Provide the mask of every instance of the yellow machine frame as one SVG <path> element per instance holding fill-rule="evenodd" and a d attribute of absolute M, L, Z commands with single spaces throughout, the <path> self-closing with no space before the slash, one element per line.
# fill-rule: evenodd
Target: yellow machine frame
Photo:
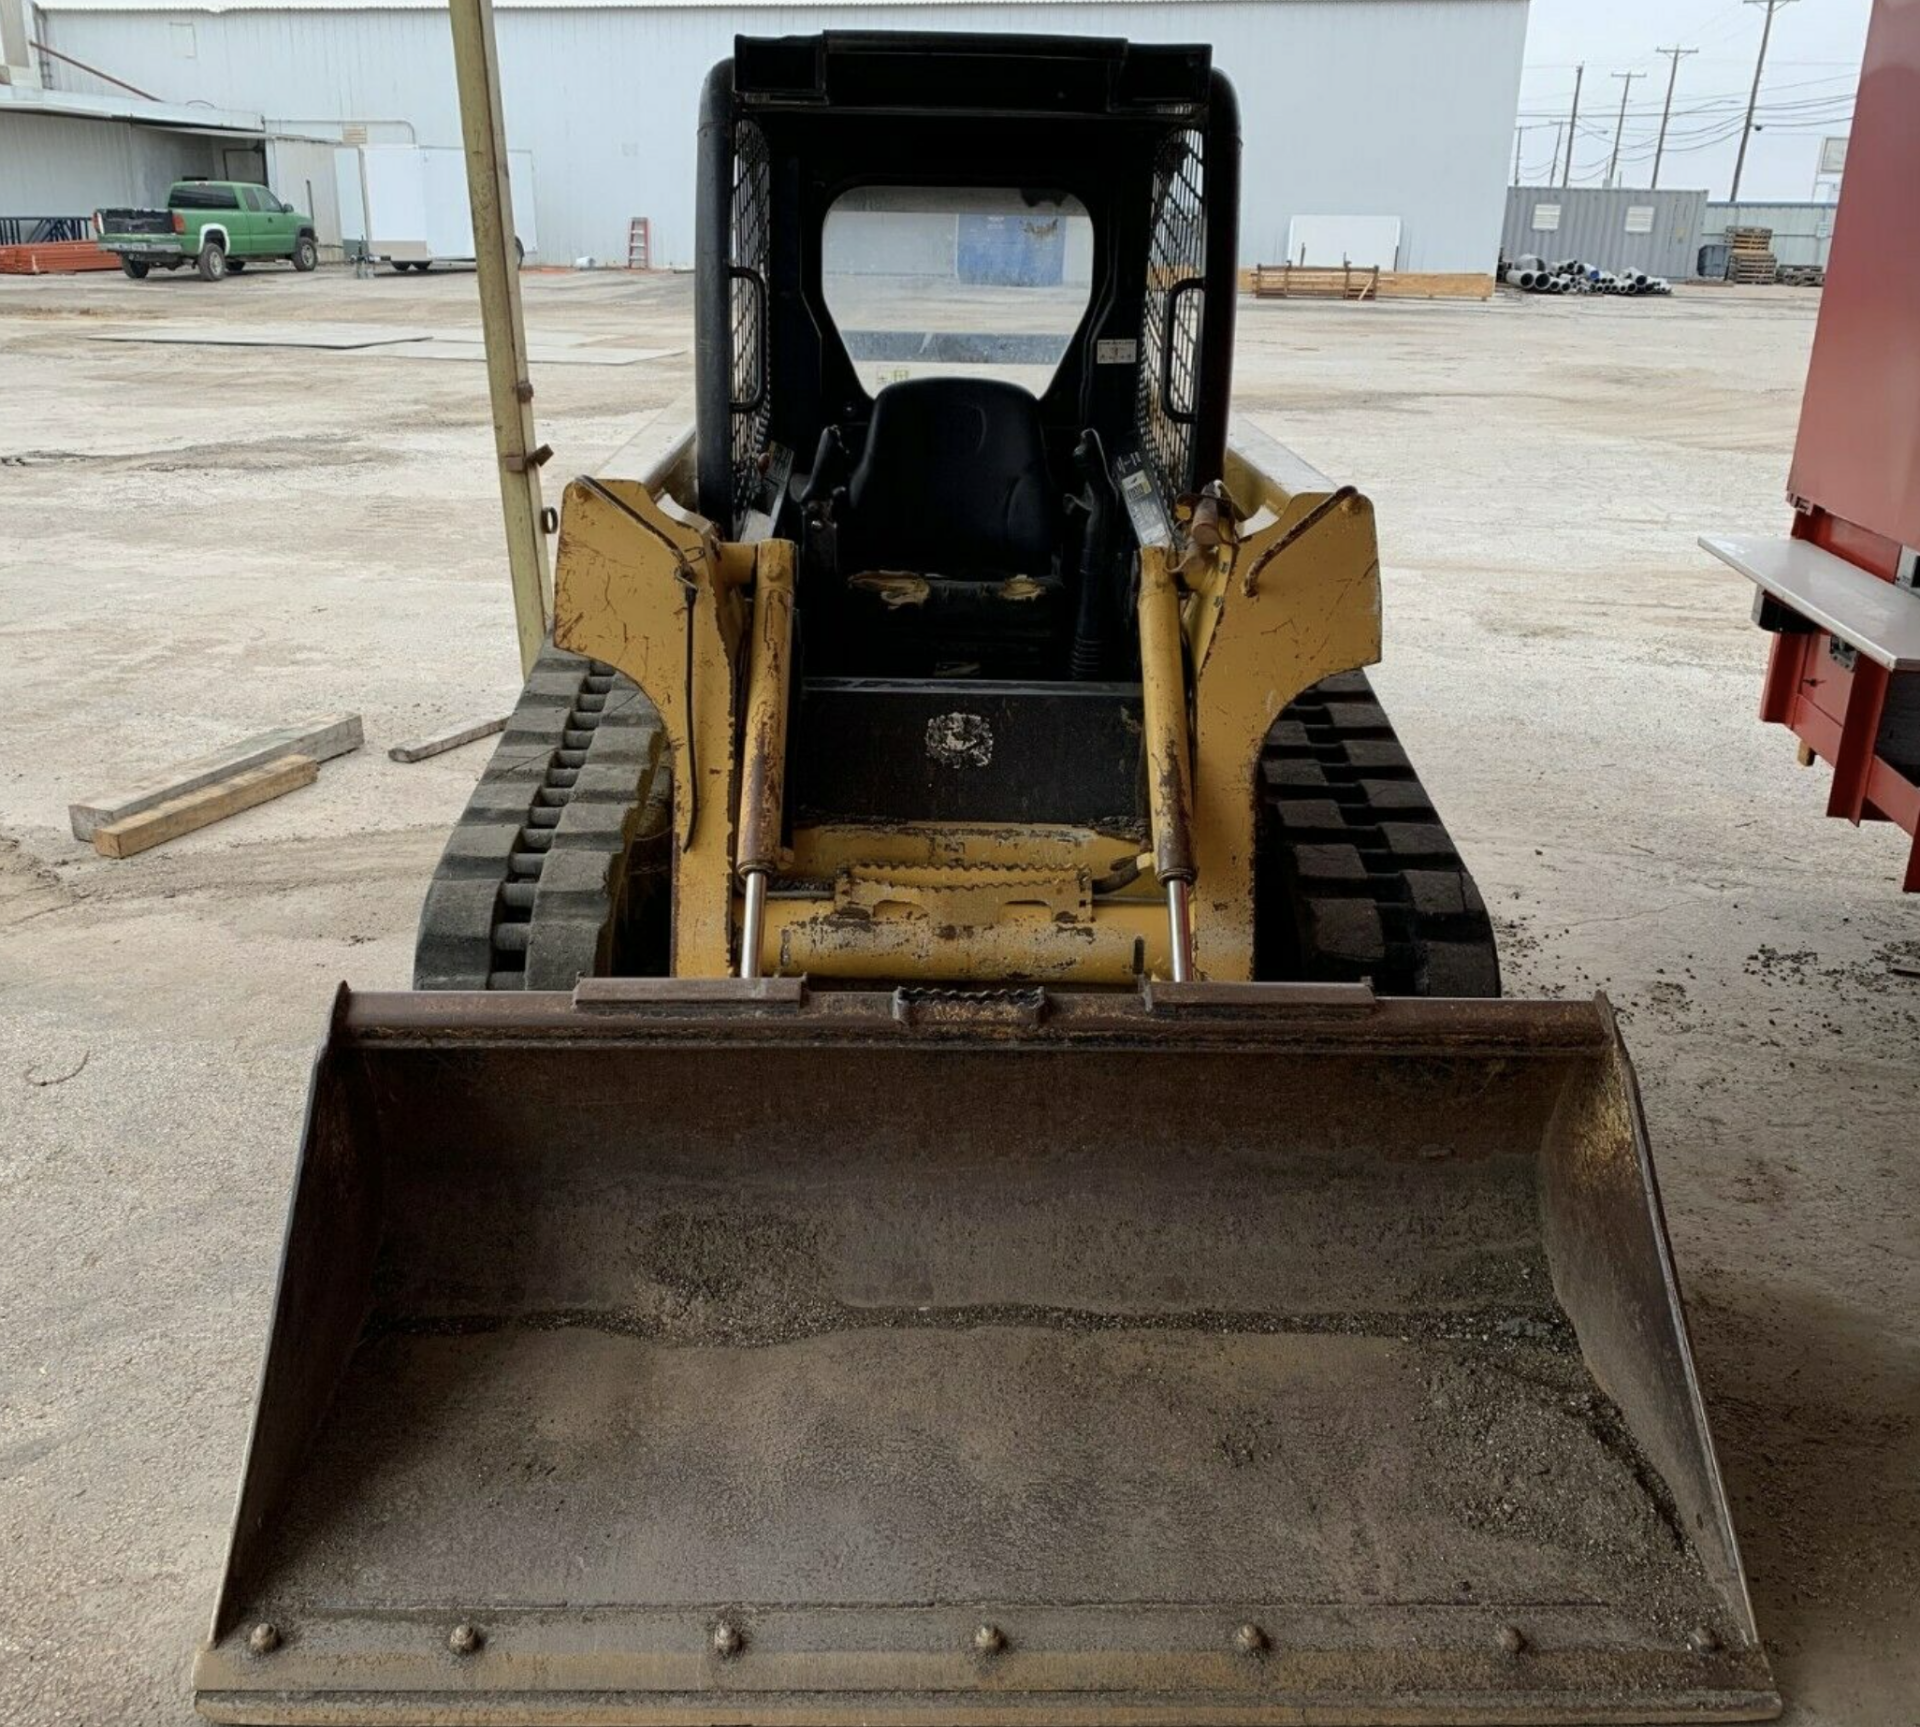
<path fill-rule="evenodd" d="M 1248 981 L 1252 969 L 1257 771 L 1263 741 L 1285 706 L 1319 680 L 1375 662 L 1381 652 L 1379 563 L 1372 505 L 1256 433 L 1230 450 L 1223 497 L 1199 499 L 1176 547 L 1147 546 L 1140 555 L 1139 610 L 1151 850 L 1143 856 L 1137 837 L 1053 823 L 799 826 L 781 843 L 796 551 L 790 541 L 730 542 L 675 501 L 670 483 L 577 479 L 565 492 L 556 573 L 554 638 L 560 646 L 614 665 L 658 707 L 671 754 L 673 795 L 672 974 L 685 977 L 795 975 L 873 981 L 1133 983 L 1142 978 Z"/>

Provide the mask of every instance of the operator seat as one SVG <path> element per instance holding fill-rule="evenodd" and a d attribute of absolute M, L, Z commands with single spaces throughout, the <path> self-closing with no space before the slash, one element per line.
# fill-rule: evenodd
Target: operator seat
<path fill-rule="evenodd" d="M 945 377 L 899 381 L 877 394 L 862 453 L 850 479 L 840 515 L 837 562 L 843 575 L 893 570 L 954 580 L 1045 579 L 1054 573 L 1062 535 L 1062 504 L 1048 466 L 1038 401 L 1019 385 L 997 380 Z"/>

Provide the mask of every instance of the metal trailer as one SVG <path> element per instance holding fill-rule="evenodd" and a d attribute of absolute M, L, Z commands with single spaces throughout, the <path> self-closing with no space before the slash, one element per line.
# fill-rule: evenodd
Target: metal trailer
<path fill-rule="evenodd" d="M 1891 821 L 1915 838 L 1901 885 L 1920 893 L 1920 236 L 1912 220 L 1913 186 L 1920 177 L 1920 126 L 1907 92 L 1920 76 L 1920 8 L 1893 0 L 1876 0 L 1864 58 L 1848 161 L 1788 487 L 1795 513 L 1788 536 L 1711 535 L 1700 543 L 1756 584 L 1754 621 L 1773 637 L 1760 716 L 1795 733 L 1806 765 L 1818 759 L 1833 769 L 1826 813 L 1851 822 Z"/>
<path fill-rule="evenodd" d="M 341 239 L 350 256 L 391 264 L 396 271 L 426 272 L 437 264 L 474 263 L 476 250 L 468 197 L 464 151 L 455 147 L 370 144 L 337 147 L 334 153 L 334 194 L 337 200 Z M 508 152 L 514 199 L 516 255 L 521 259 L 538 251 L 533 160 L 529 151 Z"/>

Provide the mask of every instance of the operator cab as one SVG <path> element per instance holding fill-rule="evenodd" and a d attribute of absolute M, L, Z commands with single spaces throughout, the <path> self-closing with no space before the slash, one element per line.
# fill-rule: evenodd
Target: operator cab
<path fill-rule="evenodd" d="M 811 38 L 737 39 L 734 59 L 717 67 L 703 96 L 698 368 L 700 509 L 731 538 L 787 537 L 800 548 L 797 614 L 805 678 L 1132 683 L 1138 669 L 1130 583 L 1140 536 L 1167 536 L 1181 500 L 1221 478 L 1232 328 L 1239 140 L 1232 92 L 1204 49 L 1019 36 L 970 38 L 933 56 L 910 34 L 831 33 Z"/>

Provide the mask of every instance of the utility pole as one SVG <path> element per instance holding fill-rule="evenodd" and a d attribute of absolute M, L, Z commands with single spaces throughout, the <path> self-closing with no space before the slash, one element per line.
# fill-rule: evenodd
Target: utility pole
<path fill-rule="evenodd" d="M 1564 173 L 1561 182 L 1562 187 L 1570 186 L 1574 152 L 1577 146 L 1579 105 L 1584 73 L 1584 62 L 1576 67 L 1576 79 L 1568 128 L 1568 146 Z"/>
<path fill-rule="evenodd" d="M 1632 82 L 1646 74 L 1640 72 L 1631 72 L 1610 74 L 1616 79 L 1623 80 L 1622 99 L 1614 146 L 1606 181 L 1608 187 L 1614 186 L 1623 139 L 1628 103 Z"/>
<path fill-rule="evenodd" d="M 1536 124 L 1517 126 L 1513 176 L 1512 184 L 1518 186 L 1523 183 L 1525 138 L 1532 132 L 1538 130 L 1553 130 L 1556 134 L 1550 171 L 1543 184 L 1551 185 L 1558 175 L 1561 123 L 1541 122 Z"/>
<path fill-rule="evenodd" d="M 1746 0 L 1746 4 L 1764 4 L 1766 13 L 1749 103 L 1734 172 L 1729 202 L 1737 204 L 1751 134 L 1754 128 L 1754 120 L 1770 38 L 1771 27 L 1775 11 L 1792 0 Z"/>
<path fill-rule="evenodd" d="M 1681 59 L 1698 53 L 1697 49 L 1674 47 L 1655 50 L 1671 58 L 1670 74 L 1650 183 L 1652 189 L 1657 189 L 1677 80 L 1678 67 Z"/>

